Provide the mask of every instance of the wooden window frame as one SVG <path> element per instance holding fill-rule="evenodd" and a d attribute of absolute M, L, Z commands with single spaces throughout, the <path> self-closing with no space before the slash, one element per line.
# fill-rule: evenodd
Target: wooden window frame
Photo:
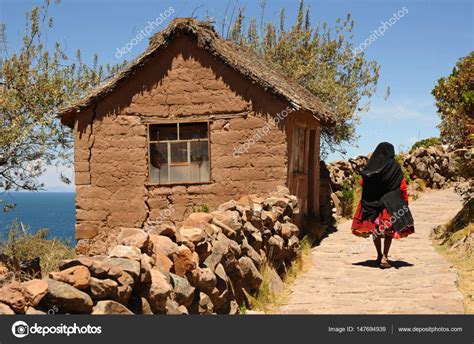
<path fill-rule="evenodd" d="M 211 169 L 211 152 L 210 129 L 210 121 L 207 119 L 194 119 L 190 120 L 160 121 L 146 123 L 147 128 L 148 172 L 148 180 L 146 184 L 148 186 L 161 186 L 165 187 L 181 185 L 204 185 L 212 183 Z M 188 123 L 206 123 L 207 127 L 208 156 L 209 162 L 209 181 L 201 182 L 184 182 L 162 183 L 151 182 L 150 178 L 151 174 L 151 151 L 150 146 L 151 144 L 166 143 L 168 156 L 167 158 L 168 164 L 168 181 L 170 177 L 170 166 L 189 166 L 191 157 L 190 156 L 191 152 L 190 147 L 192 142 L 202 142 L 207 140 L 205 139 L 197 139 L 179 140 L 179 125 Z M 163 125 L 166 124 L 177 124 L 177 140 L 151 140 L 150 135 L 150 126 L 155 125 Z M 182 163 L 171 163 L 170 148 L 171 143 L 183 143 L 183 141 L 187 143 L 188 162 Z"/>

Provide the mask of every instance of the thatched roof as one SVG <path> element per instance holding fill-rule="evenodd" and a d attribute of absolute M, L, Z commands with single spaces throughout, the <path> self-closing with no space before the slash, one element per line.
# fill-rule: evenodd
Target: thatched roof
<path fill-rule="evenodd" d="M 197 45 L 205 50 L 216 58 L 267 90 L 289 102 L 296 109 L 309 110 L 323 125 L 329 126 L 334 124 L 334 116 L 321 101 L 303 87 L 269 67 L 265 61 L 254 53 L 246 49 L 222 39 L 210 24 L 190 18 L 176 18 L 165 29 L 151 37 L 147 50 L 140 55 L 115 76 L 102 84 L 82 99 L 75 103 L 61 110 L 59 115 L 63 124 L 72 126 L 71 120 L 73 116 L 114 91 L 118 87 L 135 74 L 143 65 L 156 56 L 178 35 L 192 35 L 196 37 Z"/>

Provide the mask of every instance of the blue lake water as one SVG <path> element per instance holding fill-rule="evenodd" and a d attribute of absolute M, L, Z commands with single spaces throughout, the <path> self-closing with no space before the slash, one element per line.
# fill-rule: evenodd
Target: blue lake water
<path fill-rule="evenodd" d="M 65 240 L 69 240 L 74 246 L 75 222 L 75 193 L 67 192 L 11 192 L 0 195 L 1 199 L 10 204 L 16 204 L 15 208 L 9 210 L 6 214 L 0 208 L 0 238 L 5 238 L 8 231 L 9 226 L 13 220 L 21 221 L 25 226 L 29 226 L 32 233 L 36 232 L 38 229 L 45 228 L 49 229 L 49 237 L 56 237 Z"/>

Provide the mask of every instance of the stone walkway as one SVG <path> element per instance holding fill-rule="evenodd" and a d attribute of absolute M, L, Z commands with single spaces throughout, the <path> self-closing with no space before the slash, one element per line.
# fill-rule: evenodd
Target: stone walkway
<path fill-rule="evenodd" d="M 462 293 L 456 288 L 457 276 L 449 263 L 433 249 L 429 235 L 432 228 L 449 221 L 461 209 L 461 201 L 452 189 L 427 192 L 410 205 L 415 221 L 416 233 L 407 238 L 393 241 L 389 257 L 394 267 L 385 271 L 375 266 L 376 253 L 371 240 L 356 237 L 350 233 L 350 221 L 341 224 L 336 231 L 323 240 L 320 246 L 313 248 L 312 254 L 313 264 L 310 269 L 295 281 L 287 304 L 281 308 L 280 313 L 291 314 L 429 314 L 464 313 Z"/>

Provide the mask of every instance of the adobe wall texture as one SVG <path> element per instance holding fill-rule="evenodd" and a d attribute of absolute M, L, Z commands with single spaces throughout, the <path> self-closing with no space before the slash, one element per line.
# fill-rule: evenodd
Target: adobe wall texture
<path fill-rule="evenodd" d="M 158 57 L 144 67 L 129 81 L 99 103 L 78 115 L 75 124 L 76 221 L 77 252 L 83 254 L 101 254 L 114 244 L 119 227 L 142 227 L 149 221 L 159 219 L 180 222 L 196 207 L 205 203 L 212 208 L 224 201 L 237 198 L 241 195 L 254 193 L 263 194 L 272 190 L 278 185 L 287 185 L 288 146 L 284 120 L 279 127 L 271 126 L 270 132 L 262 137 L 237 159 L 234 155 L 235 148 L 254 136 L 257 129 L 266 125 L 268 119 L 284 110 L 288 105 L 256 85 L 251 84 L 242 76 L 195 46 L 190 38 L 178 38 Z M 183 186 L 148 186 L 148 173 L 147 122 L 194 117 L 205 119 L 214 114 L 234 114 L 248 111 L 248 118 L 218 119 L 210 123 L 211 184 Z"/>

